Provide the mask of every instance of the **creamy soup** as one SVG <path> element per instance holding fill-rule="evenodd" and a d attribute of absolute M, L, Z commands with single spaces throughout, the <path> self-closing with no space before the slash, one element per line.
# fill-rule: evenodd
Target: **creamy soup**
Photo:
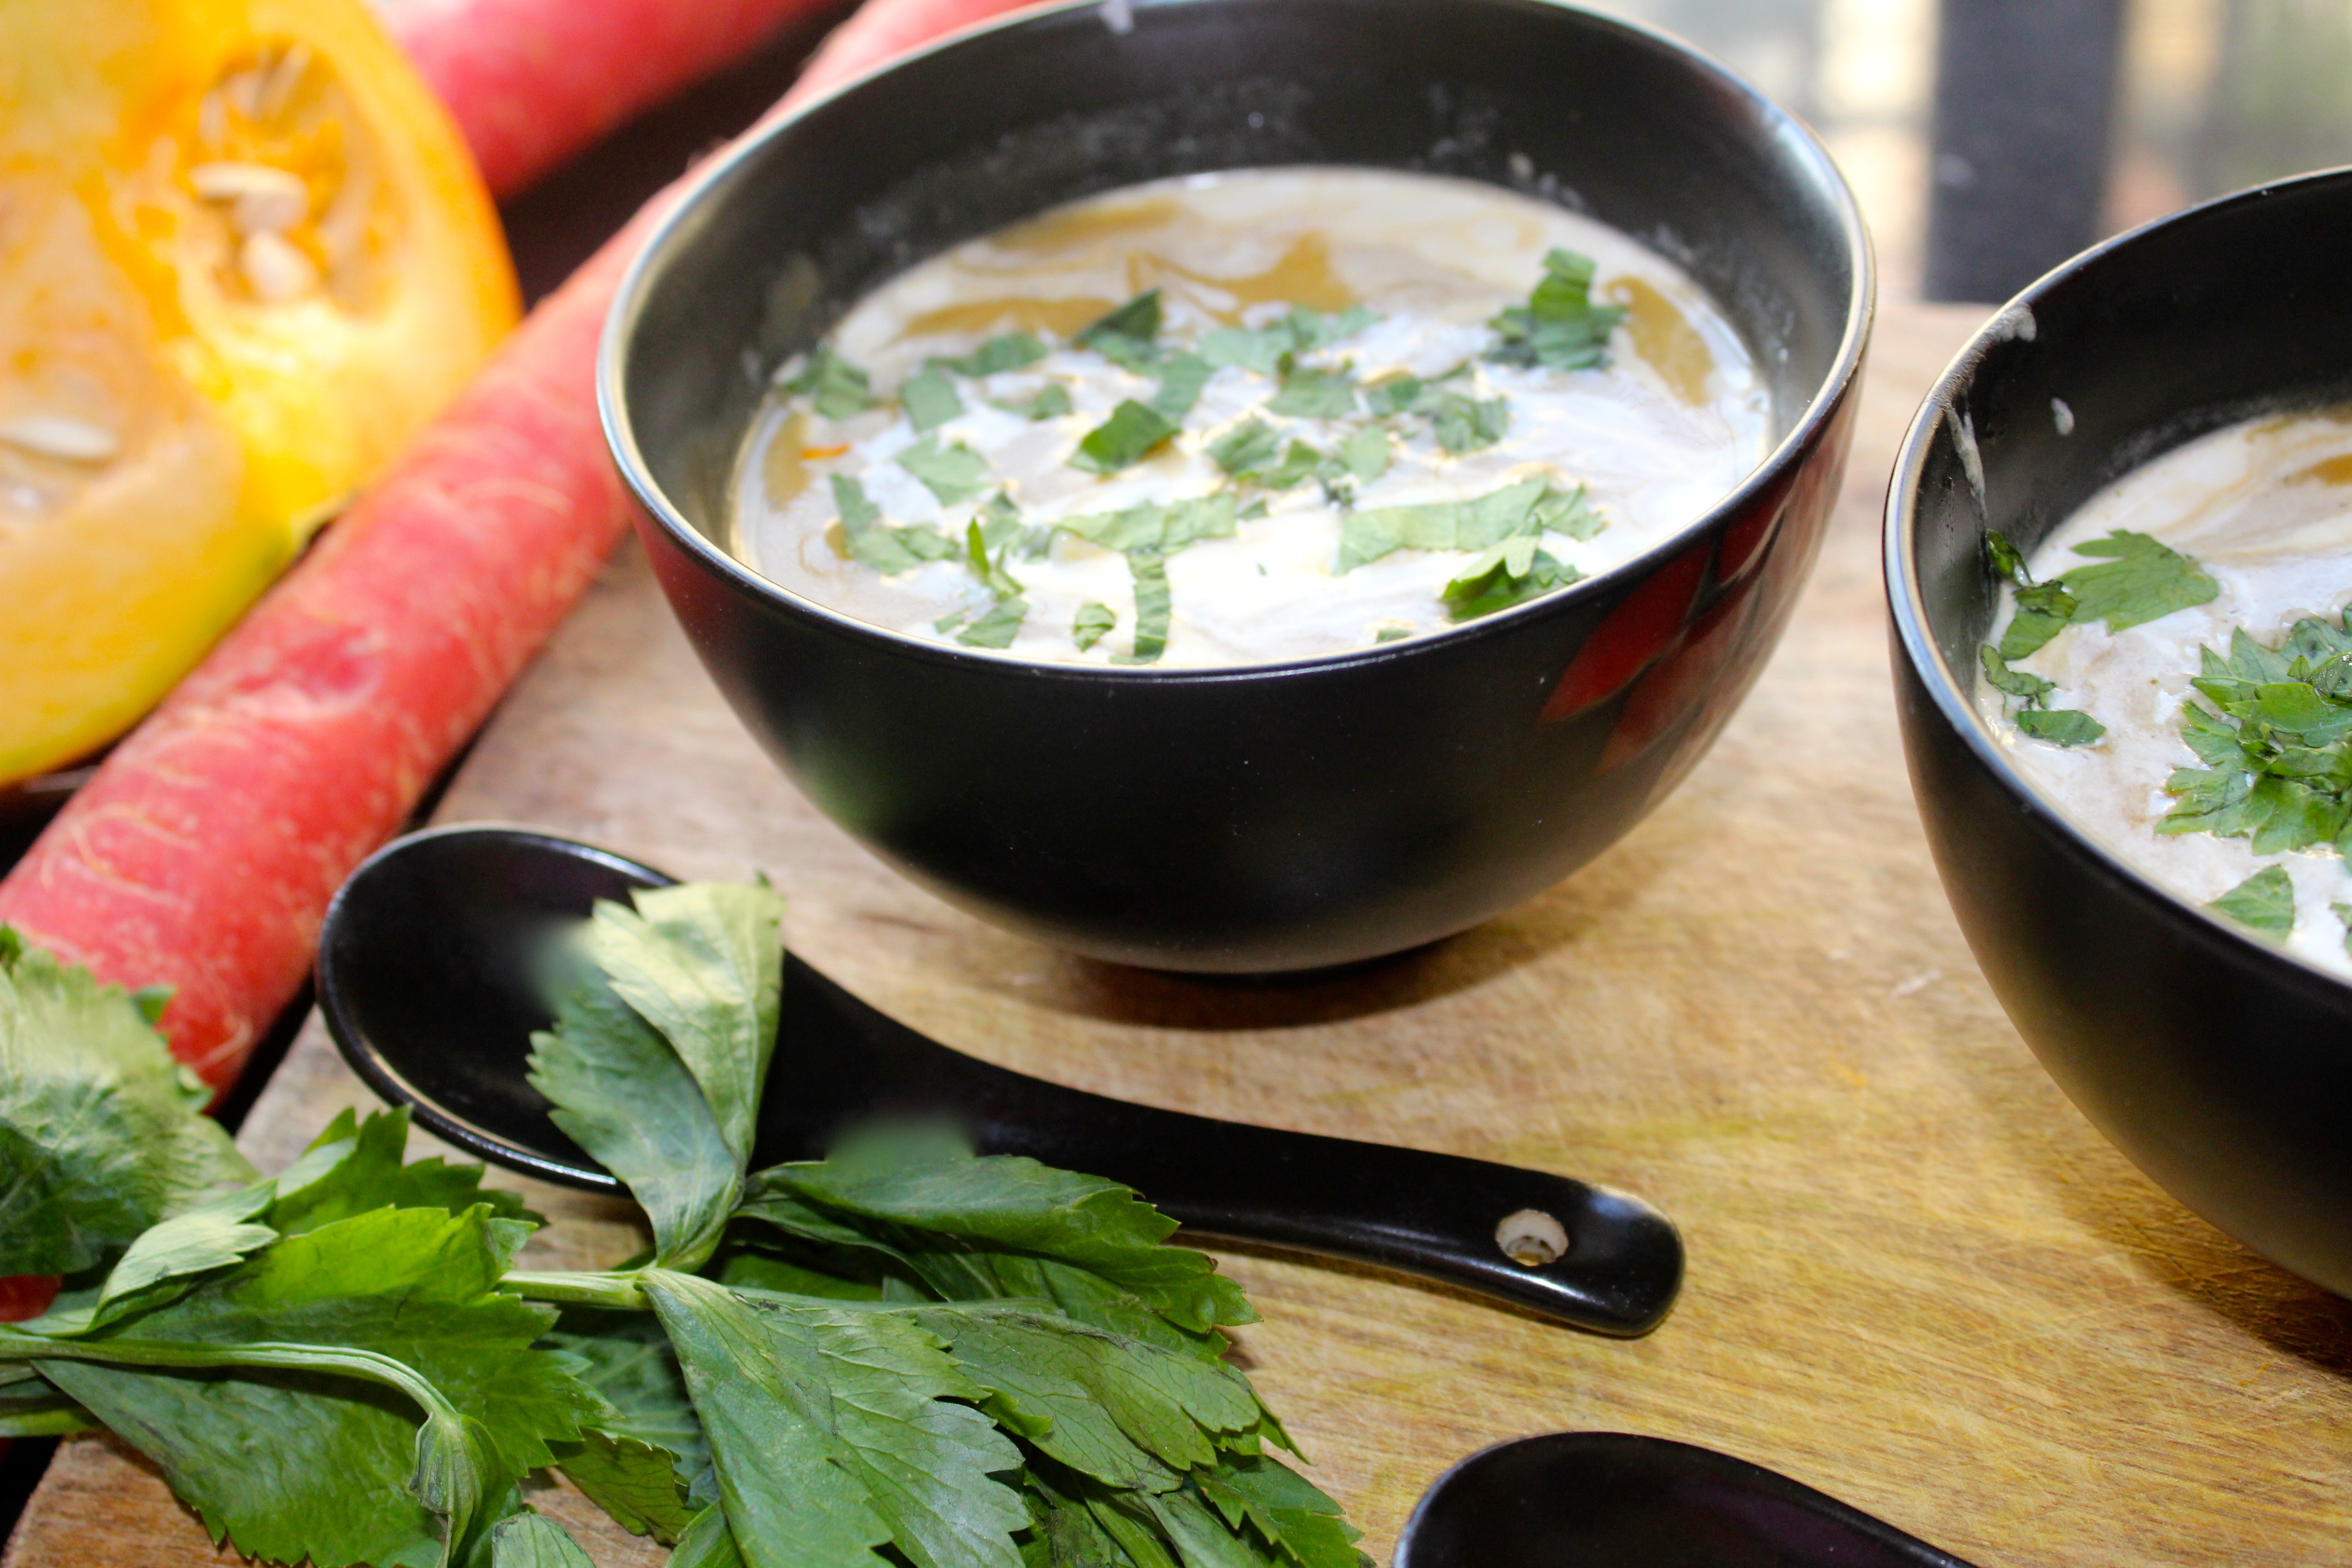
<path fill-rule="evenodd" d="M 1979 700 L 2024 776 L 2087 834 L 2149 880 L 2184 899 L 2210 906 L 2319 966 L 2352 979 L 2347 947 L 2352 886 L 2342 847 L 2352 841 L 2352 637 L 2344 617 L 2352 595 L 2352 410 L 2252 420 L 2211 434 L 2147 464 L 2105 489 L 2050 535 L 2018 575 L 1979 672 Z"/>
<path fill-rule="evenodd" d="M 824 346 L 782 366 L 738 465 L 731 549 L 762 574 L 811 600 L 904 635 L 1038 660 L 1165 668 L 1268 662 L 1344 651 L 1442 629 L 1602 572 L 1642 553 L 1702 515 L 1758 464 L 1772 439 L 1769 398 L 1738 331 L 1681 269 L 1620 233 L 1544 203 L 1473 182 L 1370 170 L 1246 171 L 1155 184 L 1088 199 L 941 254 L 900 274 L 855 306 Z"/>

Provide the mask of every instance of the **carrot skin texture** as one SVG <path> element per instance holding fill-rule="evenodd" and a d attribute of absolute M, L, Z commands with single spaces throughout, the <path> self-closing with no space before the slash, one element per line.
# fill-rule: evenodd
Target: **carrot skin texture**
<path fill-rule="evenodd" d="M 465 394 L 103 764 L 0 885 L 0 922 L 113 983 L 175 988 L 160 1025 L 174 1053 L 216 1089 L 225 1089 L 307 975 L 326 902 L 357 863 L 392 835 L 584 590 L 626 523 L 631 504 L 604 449 L 593 395 L 596 339 L 623 270 L 679 186 L 672 185 L 531 314 Z M 779 110 L 840 84 L 929 36 L 1016 8 L 1012 0 L 876 0 L 822 49 Z M 914 35 L 902 12 L 931 31 Z"/>
<path fill-rule="evenodd" d="M 510 195 L 627 119 L 740 58 L 794 20 L 826 9 L 831 0 L 404 0 L 385 19 L 418 69 L 458 121 L 494 195 Z"/>

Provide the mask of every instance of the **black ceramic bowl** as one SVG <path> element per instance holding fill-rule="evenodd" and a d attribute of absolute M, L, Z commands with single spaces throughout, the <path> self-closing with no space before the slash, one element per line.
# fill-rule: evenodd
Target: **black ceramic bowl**
<path fill-rule="evenodd" d="M 1954 363 L 1917 416 L 1892 483 L 1885 541 L 1899 704 L 1915 789 L 1947 889 L 1982 968 L 2020 1030 L 2075 1103 L 2142 1169 L 2195 1211 L 2275 1261 L 2344 1295 L 2352 1287 L 2352 989 L 2131 873 L 2042 802 L 2010 767 L 1970 699 L 1977 651 L 1998 603 L 1981 538 L 1991 526 L 2029 550 L 2104 485 L 2168 449 L 2239 418 L 2352 397 L 2352 173 L 2330 173 L 2233 195 L 2151 226 L 2079 257 L 2022 294 Z M 1971 432 L 1982 482 L 1971 472 L 1962 430 Z M 2061 433 L 2053 398 L 2071 411 L 2071 433 Z"/>
<path fill-rule="evenodd" d="M 1573 871 L 1634 824 L 1700 756 L 1778 638 L 1836 493 L 1873 293 L 1867 241 L 1848 191 L 1822 149 L 1798 123 L 1717 67 L 1664 37 L 1543 0 L 1140 0 L 1127 11 L 1087 3 L 1028 11 L 913 56 L 782 121 L 704 174 L 627 278 L 606 334 L 599 390 L 615 457 L 646 509 L 639 531 L 674 609 L 735 710 L 818 806 L 906 874 L 982 917 L 1084 954 L 1181 971 L 1267 972 L 1336 964 L 1405 949 L 1465 929 Z M 1589 211 L 1679 259 L 1731 312 L 1769 378 L 1782 438 L 1764 466 L 1711 513 L 1638 562 L 1541 601 L 1423 640 L 1288 664 L 1160 672 L 1053 666 L 917 642 L 845 617 L 763 581 L 718 546 L 732 461 L 768 374 L 889 275 L 950 245 L 1087 194 L 1183 173 L 1307 163 L 1435 171 L 1517 187 Z"/>

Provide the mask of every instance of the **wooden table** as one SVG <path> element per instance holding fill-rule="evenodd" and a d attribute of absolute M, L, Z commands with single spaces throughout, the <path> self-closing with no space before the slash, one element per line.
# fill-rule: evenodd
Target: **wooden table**
<path fill-rule="evenodd" d="M 982 926 L 897 879 L 815 814 L 759 754 L 701 674 L 634 551 L 625 553 L 503 709 L 443 805 L 444 819 L 514 818 L 586 837 L 691 878 L 768 873 L 793 899 L 790 940 L 814 964 L 915 1026 L 996 1062 L 1086 1088 L 1200 1112 L 1547 1167 L 1642 1193 L 1678 1220 L 1689 1246 L 1688 1286 L 1664 1328 L 1631 1344 L 1588 1337 L 1379 1271 L 1254 1250 L 1222 1255 L 1265 1314 L 1238 1352 L 1382 1558 L 1422 1488 L 1451 1459 L 1507 1436 L 1567 1428 L 1633 1430 L 1704 1443 L 1786 1471 L 1982 1564 L 2310 1563 L 2352 1560 L 2352 1307 L 2264 1264 L 2155 1190 L 2094 1131 L 2038 1068 L 1980 979 L 1942 896 L 1916 821 L 1895 729 L 1876 549 L 1881 495 L 1904 422 L 1982 311 L 1891 303 L 1881 316 L 1847 492 L 1787 642 L 1710 758 L 1646 823 L 1580 876 L 1455 941 L 1345 979 L 1287 986 L 1202 983 L 1078 961 Z M 0 1568 L 164 1568 L 220 1558 L 143 1462 L 95 1436 L 64 1445 Z M 266 1170 L 290 1160 L 336 1107 L 367 1100 L 313 1022 L 247 1122 L 243 1142 Z M 557 1224 L 535 1244 L 541 1267 L 613 1262 L 639 1244 L 620 1206 L 532 1187 Z M 608 1528 L 583 1532 L 600 1563 L 655 1563 L 660 1553 Z M 543 1507 L 584 1518 L 559 1491 Z"/>

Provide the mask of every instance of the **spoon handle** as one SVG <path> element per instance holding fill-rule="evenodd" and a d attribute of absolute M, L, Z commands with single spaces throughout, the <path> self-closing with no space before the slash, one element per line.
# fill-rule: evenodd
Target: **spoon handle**
<path fill-rule="evenodd" d="M 841 1127 L 877 1114 L 944 1114 L 962 1122 L 983 1152 L 1022 1154 L 1127 1184 L 1173 1218 L 1207 1236 L 1259 1242 L 1393 1268 L 1500 1299 L 1578 1327 L 1619 1337 L 1645 1334 L 1664 1318 L 1680 1285 L 1684 1251 L 1673 1224 L 1642 1200 L 1569 1178 L 1463 1157 L 1230 1122 L 1120 1101 L 1020 1075 L 946 1048 L 868 1006 L 793 959 L 784 984 L 786 1015 L 761 1132 L 762 1159 L 816 1153 Z"/>

